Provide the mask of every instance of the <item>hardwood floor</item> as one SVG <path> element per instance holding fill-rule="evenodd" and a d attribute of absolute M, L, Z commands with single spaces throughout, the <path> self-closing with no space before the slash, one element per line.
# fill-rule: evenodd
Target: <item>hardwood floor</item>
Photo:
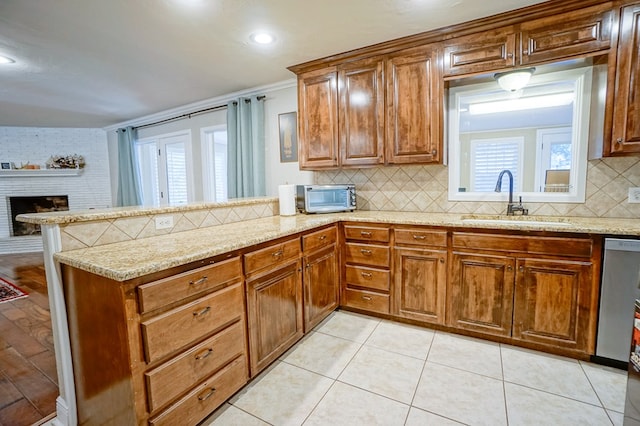
<path fill-rule="evenodd" d="M 36 424 L 55 412 L 55 400 L 58 394 L 57 377 L 47 289 L 42 252 L 35 253 L 0 255 L 0 276 L 29 292 L 29 297 L 0 304 L 0 425 L 22 426 Z"/>

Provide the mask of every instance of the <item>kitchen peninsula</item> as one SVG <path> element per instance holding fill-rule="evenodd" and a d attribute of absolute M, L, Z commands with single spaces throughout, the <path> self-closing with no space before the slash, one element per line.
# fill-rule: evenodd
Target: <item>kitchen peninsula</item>
<path fill-rule="evenodd" d="M 582 358 L 593 354 L 597 313 L 602 237 L 606 235 L 640 236 L 640 220 L 621 219 L 522 217 L 366 211 L 321 215 L 276 216 L 277 202 L 272 198 L 217 204 L 154 209 L 133 209 L 25 215 L 20 220 L 41 224 L 45 241 L 47 273 L 53 304 L 64 311 L 56 313 L 58 334 L 68 328 L 70 340 L 66 348 L 58 335 L 55 348 L 61 360 L 61 395 L 77 397 L 77 422 L 102 421 L 167 424 L 190 412 L 189 422 L 196 424 L 308 331 L 304 324 L 312 313 L 326 314 L 338 306 L 393 319 Z M 125 219 L 142 229 L 158 217 L 172 216 L 176 228 L 189 216 L 192 229 L 78 248 L 64 238 L 103 231 Z M 458 302 L 469 299 L 460 280 L 461 274 L 472 280 L 475 267 L 480 275 L 492 270 L 490 294 L 484 295 L 495 304 L 485 309 Z M 531 316 L 531 304 L 554 287 L 558 300 L 571 306 L 550 305 L 556 322 L 546 324 Z M 206 218 L 222 210 L 235 221 L 210 225 Z M 317 283 L 325 272 L 322 286 L 309 289 L 309 283 Z M 526 286 L 533 283 L 540 287 L 537 292 Z M 421 282 L 407 280 L 423 276 Z"/>

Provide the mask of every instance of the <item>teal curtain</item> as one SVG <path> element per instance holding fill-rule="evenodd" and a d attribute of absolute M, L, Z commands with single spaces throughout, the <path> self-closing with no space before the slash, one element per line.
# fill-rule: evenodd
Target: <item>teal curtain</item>
<path fill-rule="evenodd" d="M 256 197 L 266 195 L 265 156 L 264 102 L 264 96 L 253 96 L 249 98 L 242 98 L 229 102 L 227 108 L 228 181 L 228 198 Z"/>
<path fill-rule="evenodd" d="M 134 144 L 137 137 L 137 132 L 132 126 L 125 128 L 121 128 L 117 130 L 118 142 L 118 189 L 117 193 L 116 206 L 134 206 L 142 204 L 142 200 L 139 180 L 135 162 Z"/>

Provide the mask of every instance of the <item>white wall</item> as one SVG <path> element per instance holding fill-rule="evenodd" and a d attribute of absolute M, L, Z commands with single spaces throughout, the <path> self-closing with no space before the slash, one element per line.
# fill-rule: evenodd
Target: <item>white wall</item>
<path fill-rule="evenodd" d="M 41 236 L 33 237 L 27 236 L 11 237 L 7 196 L 68 195 L 70 210 L 111 207 L 112 201 L 110 194 L 110 172 L 107 157 L 107 140 L 105 131 L 101 129 L 7 127 L 0 127 L 0 161 L 5 162 L 14 162 L 18 167 L 23 163 L 39 164 L 43 169 L 50 156 L 78 154 L 85 158 L 86 165 L 80 176 L 26 177 L 0 177 L 0 253 L 15 253 L 42 250 Z"/>
<path fill-rule="evenodd" d="M 290 85 L 285 85 L 273 90 L 261 90 L 254 93 L 266 95 L 265 104 L 266 183 L 267 196 L 278 196 L 278 185 L 286 183 L 306 184 L 313 182 L 313 172 L 300 171 L 298 162 L 292 163 L 280 163 L 279 141 L 278 114 L 297 111 L 297 93 L 296 84 L 293 80 Z M 193 173 L 195 184 L 194 196 L 197 198 L 193 201 L 202 201 L 203 197 L 200 131 L 201 127 L 207 127 L 226 123 L 226 109 L 208 113 L 156 126 L 138 129 L 138 138 L 145 138 L 185 130 L 191 130 L 194 165 Z M 109 160 L 112 170 L 117 170 L 117 136 L 115 131 L 109 129 L 107 133 L 109 152 Z M 111 190 L 114 201 L 117 193 L 117 174 L 113 173 L 111 177 Z M 148 120 L 152 122 L 157 120 Z"/>

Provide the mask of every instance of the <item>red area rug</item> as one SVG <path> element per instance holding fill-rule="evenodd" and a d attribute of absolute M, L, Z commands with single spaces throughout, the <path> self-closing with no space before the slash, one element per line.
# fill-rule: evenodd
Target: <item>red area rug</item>
<path fill-rule="evenodd" d="M 0 303 L 6 302 L 29 296 L 28 293 L 9 282 L 1 278 L 0 279 Z"/>

